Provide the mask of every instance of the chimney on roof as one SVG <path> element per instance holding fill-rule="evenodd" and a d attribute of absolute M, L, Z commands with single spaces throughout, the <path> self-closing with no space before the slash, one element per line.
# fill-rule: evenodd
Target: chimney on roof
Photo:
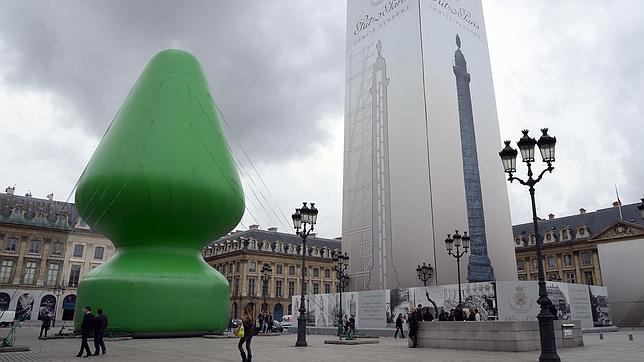
<path fill-rule="evenodd" d="M 549 214 L 548 215 L 548 220 L 553 220 L 555 217 L 555 215 L 551 213 Z"/>
<path fill-rule="evenodd" d="M 6 188 L 5 191 L 8 195 L 13 195 L 15 190 L 15 186 L 13 187 L 10 186 Z"/>
<path fill-rule="evenodd" d="M 51 201 L 53 201 L 54 195 L 53 193 L 49 193 L 51 194 L 47 194 L 47 199 Z"/>
<path fill-rule="evenodd" d="M 612 203 L 613 207 L 617 207 L 621 206 L 621 203 L 618 201 L 616 201 Z"/>
<path fill-rule="evenodd" d="M 276 227 L 269 227 L 267 230 L 270 232 L 277 232 L 278 228 Z"/>
<path fill-rule="evenodd" d="M 259 225 L 255 224 L 251 225 L 249 225 L 249 230 L 259 230 Z"/>
<path fill-rule="evenodd" d="M 25 195 L 25 197 L 32 197 L 32 193 L 31 192 L 27 192 Z"/>
<path fill-rule="evenodd" d="M 584 208 L 580 208 L 579 211 L 579 213 L 583 215 L 584 214 L 586 214 L 586 209 Z"/>

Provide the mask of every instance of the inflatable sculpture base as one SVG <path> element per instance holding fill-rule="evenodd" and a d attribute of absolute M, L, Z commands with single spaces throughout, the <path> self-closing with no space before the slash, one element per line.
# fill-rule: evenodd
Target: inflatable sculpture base
<path fill-rule="evenodd" d="M 225 234 L 236 226 L 244 211 L 244 197 L 238 174 L 228 148 L 202 69 L 193 55 L 180 50 L 166 50 L 156 55 L 149 63 L 132 90 L 93 155 L 79 181 L 75 199 L 81 218 L 95 230 L 107 236 L 117 248 L 115 256 L 103 265 L 89 272 L 79 284 L 75 315 L 75 328 L 79 331 L 83 307 L 102 308 L 109 319 L 108 333 L 150 336 L 192 335 L 225 330 L 228 321 L 230 288 L 226 279 L 202 259 L 201 250 L 209 242 Z"/>

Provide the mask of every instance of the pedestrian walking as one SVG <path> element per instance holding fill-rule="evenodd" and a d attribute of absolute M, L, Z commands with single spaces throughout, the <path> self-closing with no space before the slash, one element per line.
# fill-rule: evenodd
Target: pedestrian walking
<path fill-rule="evenodd" d="M 85 350 L 86 354 L 85 357 L 90 357 L 91 353 L 87 340 L 91 335 L 94 329 L 95 320 L 94 316 L 91 312 L 91 306 L 87 306 L 83 308 L 84 315 L 81 324 L 81 348 L 79 352 L 75 357 L 82 357 Z"/>
<path fill-rule="evenodd" d="M 95 318 L 94 331 L 94 338 L 95 356 L 99 355 L 99 350 L 102 350 L 102 354 L 106 354 L 106 350 L 103 338 L 104 338 L 105 331 L 108 325 L 107 317 L 103 314 L 103 310 L 100 308 L 97 309 L 97 314 Z"/>
<path fill-rule="evenodd" d="M 418 313 L 413 306 L 408 320 L 409 324 L 409 331 L 408 335 L 410 340 L 409 347 L 412 348 L 416 348 L 417 346 L 417 342 L 418 318 Z"/>
<path fill-rule="evenodd" d="M 348 334 L 352 336 L 355 336 L 356 332 L 355 325 L 355 317 L 356 316 L 352 315 L 351 316 L 349 319 L 349 330 Z"/>
<path fill-rule="evenodd" d="M 250 305 L 246 305 L 243 310 L 242 315 L 243 336 L 241 336 L 238 344 L 238 348 L 241 354 L 242 362 L 252 362 L 251 345 L 251 341 L 253 336 L 256 332 L 255 321 L 252 315 L 252 308 Z M 244 342 L 246 346 L 246 350 L 243 349 Z"/>
<path fill-rule="evenodd" d="M 479 309 L 474 309 L 475 315 L 475 321 L 481 321 L 481 316 L 478 310 Z"/>
<path fill-rule="evenodd" d="M 401 335 L 401 338 L 405 338 L 404 332 L 403 325 L 402 313 L 399 313 L 399 314 L 395 321 L 396 330 L 395 333 L 394 338 L 398 338 L 397 337 L 399 331 Z"/>
<path fill-rule="evenodd" d="M 43 339 L 46 340 L 47 338 L 47 333 L 50 328 L 52 319 L 49 313 L 44 313 L 42 317 L 42 323 L 40 332 L 39 339 Z M 43 331 L 44 333 L 44 339 L 43 336 Z"/>

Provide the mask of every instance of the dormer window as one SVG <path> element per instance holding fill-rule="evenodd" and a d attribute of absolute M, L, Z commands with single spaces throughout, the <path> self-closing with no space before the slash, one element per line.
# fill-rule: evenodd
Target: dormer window
<path fill-rule="evenodd" d="M 531 245 L 535 245 L 536 243 L 536 238 L 534 234 L 531 234 L 529 237 L 529 244 Z"/>
<path fill-rule="evenodd" d="M 545 234 L 545 238 L 544 242 L 553 242 L 554 240 L 553 236 L 551 232 L 549 232 Z"/>
<path fill-rule="evenodd" d="M 580 238 L 584 238 L 589 236 L 587 230 L 585 226 L 579 226 L 577 230 L 577 237 Z"/>
<path fill-rule="evenodd" d="M 269 241 L 264 241 L 262 244 L 262 251 L 272 251 L 272 249 Z"/>
<path fill-rule="evenodd" d="M 569 240 L 570 238 L 570 233 L 568 229 L 562 229 L 561 232 L 561 240 Z"/>
<path fill-rule="evenodd" d="M 248 249 L 255 250 L 257 250 L 257 244 L 256 240 L 252 239 L 250 239 L 248 245 Z"/>
<path fill-rule="evenodd" d="M 514 240 L 515 240 L 515 245 L 516 247 L 520 247 L 524 245 L 523 244 L 521 237 L 516 236 Z"/>
<path fill-rule="evenodd" d="M 275 249 L 276 252 L 279 253 L 284 253 L 284 247 L 283 243 L 279 242 L 276 242 Z"/>
<path fill-rule="evenodd" d="M 295 247 L 293 244 L 289 244 L 288 247 L 288 253 L 291 254 L 297 254 Z"/>

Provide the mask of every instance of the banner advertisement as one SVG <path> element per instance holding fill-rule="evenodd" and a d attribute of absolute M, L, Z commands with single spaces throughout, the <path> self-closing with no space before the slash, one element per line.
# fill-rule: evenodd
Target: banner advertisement
<path fill-rule="evenodd" d="M 442 312 L 449 313 L 458 306 L 458 284 L 448 285 L 342 293 L 342 311 L 346 319 L 355 316 L 357 328 L 393 328 L 396 317 L 400 314 L 406 319 L 412 307 L 420 306 L 430 312 L 437 319 Z M 481 316 L 481 320 L 526 321 L 535 320 L 540 311 L 540 307 L 537 303 L 538 295 L 538 285 L 536 281 L 506 281 L 502 282 L 466 283 L 461 285 L 461 297 L 464 310 L 468 313 L 476 309 Z M 558 320 L 580 320 L 583 328 L 612 325 L 609 308 L 607 288 L 557 282 L 547 282 L 546 286 L 549 297 L 556 309 Z M 332 294 L 307 295 L 307 308 L 309 316 L 309 324 L 321 327 L 336 327 L 339 316 L 339 294 Z M 293 296 L 293 305 L 299 308 L 299 297 Z"/>

